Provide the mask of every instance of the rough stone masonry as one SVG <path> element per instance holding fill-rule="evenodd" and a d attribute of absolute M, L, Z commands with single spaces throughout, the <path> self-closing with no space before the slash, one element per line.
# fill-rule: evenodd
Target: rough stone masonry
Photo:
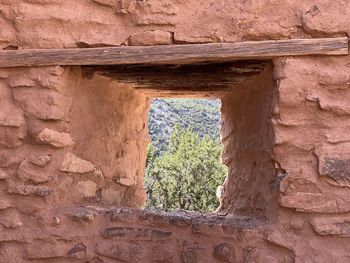
<path fill-rule="evenodd" d="M 156 212 L 139 209 L 144 202 L 143 177 L 148 140 L 147 117 L 151 96 L 128 85 L 97 74 L 87 75 L 79 66 L 0 68 L 0 262 L 8 263 L 33 262 L 181 262 L 187 263 L 218 262 L 266 263 L 350 262 L 350 56 L 307 56 L 278 58 L 268 62 L 263 71 L 240 88 L 219 96 L 222 100 L 222 138 L 224 145 L 223 162 L 230 168 L 224 187 L 222 204 L 217 215 L 201 215 L 189 212 Z M 350 5 L 348 0 L 305 0 L 301 1 L 265 0 L 254 1 L 240 0 L 199 1 L 191 0 L 0 0 L 0 49 L 59 48 L 84 48 L 126 45 L 165 45 L 297 38 L 346 37 L 350 32 Z"/>

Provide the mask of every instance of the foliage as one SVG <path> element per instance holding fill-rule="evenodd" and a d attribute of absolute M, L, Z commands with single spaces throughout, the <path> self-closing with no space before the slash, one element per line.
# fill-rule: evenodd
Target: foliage
<path fill-rule="evenodd" d="M 171 132 L 175 125 L 177 124 L 184 128 L 192 127 L 194 131 L 202 137 L 206 135 L 210 136 L 214 141 L 219 141 L 220 134 L 219 130 L 220 126 L 220 107 L 221 103 L 220 100 L 196 99 L 152 99 L 151 108 L 149 114 L 149 132 L 156 154 L 159 155 L 165 152 L 168 144 Z"/>
<path fill-rule="evenodd" d="M 176 125 L 171 134 L 167 150 L 160 156 L 156 155 L 154 147 L 150 144 L 148 151 L 147 157 L 145 179 L 145 184 L 148 197 L 146 207 L 153 207 L 165 210 L 181 209 L 205 212 L 210 212 L 215 210 L 219 204 L 215 193 L 218 186 L 222 184 L 227 172 L 225 166 L 220 163 L 221 150 L 221 145 L 206 135 L 202 138 L 190 128 L 184 129 Z"/>

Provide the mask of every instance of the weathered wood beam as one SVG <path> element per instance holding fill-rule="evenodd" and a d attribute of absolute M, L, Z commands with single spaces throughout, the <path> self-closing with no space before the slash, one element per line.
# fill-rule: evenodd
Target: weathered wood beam
<path fill-rule="evenodd" d="M 227 94 L 232 92 L 233 90 L 231 86 L 231 89 L 220 90 L 206 91 L 199 90 L 199 91 L 186 90 L 184 91 L 172 91 L 164 90 L 136 89 L 141 92 L 145 95 L 152 98 L 201 98 L 216 99 L 222 97 L 223 97 Z M 235 86 L 234 89 L 244 88 L 244 86 Z"/>
<path fill-rule="evenodd" d="M 326 55 L 344 55 L 348 54 L 348 38 L 343 37 L 341 38 L 297 39 L 280 40 L 270 41 L 255 41 L 232 43 L 199 44 L 187 45 L 142 46 L 139 47 L 131 46 L 92 48 L 58 49 L 7 50 L 0 51 L 0 67 L 41 66 L 64 65 L 107 65 L 130 64 L 182 64 L 215 61 L 219 62 L 249 59 L 264 59 L 283 56 Z"/>
<path fill-rule="evenodd" d="M 110 78 L 120 83 L 131 84 L 135 89 L 166 91 L 173 92 L 194 91 L 209 92 L 229 90 L 243 83 L 261 73 L 269 62 L 262 60 L 254 61 L 251 60 L 247 61 L 240 61 L 220 63 L 211 63 L 176 65 L 125 65 L 103 66 L 83 66 L 82 69 L 85 76 L 89 76 L 94 73 Z"/>

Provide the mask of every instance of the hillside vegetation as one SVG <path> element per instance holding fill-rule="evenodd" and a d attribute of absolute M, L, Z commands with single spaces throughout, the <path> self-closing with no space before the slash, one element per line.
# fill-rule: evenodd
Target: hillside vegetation
<path fill-rule="evenodd" d="M 173 127 L 177 124 L 183 128 L 192 128 L 193 132 L 198 133 L 202 139 L 206 134 L 215 141 L 219 141 L 220 135 L 220 114 L 221 100 L 193 99 L 154 99 L 151 104 L 149 115 L 149 121 L 148 126 L 152 144 L 155 149 L 156 153 L 162 153 L 166 150 Z"/>
<path fill-rule="evenodd" d="M 148 198 L 144 207 L 162 209 L 167 211 L 177 209 L 182 209 L 203 212 L 213 212 L 219 205 L 219 201 L 216 196 L 216 188 L 222 184 L 227 173 L 227 167 L 222 164 L 220 160 L 222 149 L 219 132 L 220 122 L 220 100 L 190 99 L 155 99 L 152 103 L 149 115 L 149 128 L 151 143 L 148 148 L 145 175 L 145 188 Z"/>
<path fill-rule="evenodd" d="M 227 172 L 227 167 L 220 163 L 221 149 L 221 145 L 213 140 L 207 135 L 202 138 L 190 128 L 184 129 L 176 125 L 171 134 L 167 150 L 161 156 L 157 157 L 151 144 L 148 150 L 147 157 L 145 183 L 148 199 L 145 207 L 153 207 L 162 209 L 167 211 L 175 209 L 180 209 L 204 212 L 214 212 L 219 205 L 219 201 L 216 196 L 216 190 L 218 186 L 222 185 Z"/>

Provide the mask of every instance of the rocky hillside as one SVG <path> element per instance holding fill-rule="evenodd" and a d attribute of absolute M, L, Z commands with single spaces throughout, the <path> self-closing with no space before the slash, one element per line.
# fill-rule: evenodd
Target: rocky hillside
<path fill-rule="evenodd" d="M 207 134 L 215 140 L 219 140 L 220 132 L 219 133 L 220 125 L 220 114 L 221 100 L 195 99 L 153 99 L 150 109 L 148 127 L 153 146 L 161 153 L 166 149 L 168 141 L 172 128 L 177 124 L 184 128 L 190 127 L 201 136 Z"/>

